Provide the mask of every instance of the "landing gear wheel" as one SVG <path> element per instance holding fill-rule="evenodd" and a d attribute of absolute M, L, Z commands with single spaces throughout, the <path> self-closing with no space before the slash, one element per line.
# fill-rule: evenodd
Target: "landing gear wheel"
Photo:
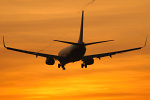
<path fill-rule="evenodd" d="M 87 65 L 85 65 L 85 68 L 87 68 Z"/>
<path fill-rule="evenodd" d="M 58 64 L 58 68 L 60 68 L 60 66 L 62 65 Z"/>
<path fill-rule="evenodd" d="M 84 64 L 81 64 L 81 68 L 84 68 Z"/>
<path fill-rule="evenodd" d="M 65 70 L 65 67 L 62 69 Z"/>
<path fill-rule="evenodd" d="M 63 66 L 62 64 L 62 69 L 65 70 L 64 64 Z"/>

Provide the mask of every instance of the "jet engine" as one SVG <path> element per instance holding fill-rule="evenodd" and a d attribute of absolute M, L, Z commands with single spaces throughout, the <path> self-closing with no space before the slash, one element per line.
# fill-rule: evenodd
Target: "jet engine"
<path fill-rule="evenodd" d="M 84 59 L 83 62 L 85 65 L 92 65 L 94 63 L 94 59 L 92 58 L 88 59 Z"/>
<path fill-rule="evenodd" d="M 55 60 L 52 58 L 48 57 L 47 59 L 46 57 L 46 64 L 49 65 L 54 65 L 55 64 Z"/>

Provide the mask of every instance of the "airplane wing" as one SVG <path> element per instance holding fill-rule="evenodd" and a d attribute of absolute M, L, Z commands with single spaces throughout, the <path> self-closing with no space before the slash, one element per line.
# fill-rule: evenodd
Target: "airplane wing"
<path fill-rule="evenodd" d="M 3 38 L 3 44 L 6 49 L 19 52 L 28 54 L 35 55 L 37 58 L 38 56 L 45 57 L 51 57 L 58 60 L 59 59 L 60 59 L 62 58 L 56 55 L 47 54 L 36 52 L 29 51 L 25 50 L 18 49 L 9 47 L 6 46 L 4 40 L 4 36 Z"/>
<path fill-rule="evenodd" d="M 129 49 L 118 51 L 105 53 L 92 55 L 88 55 L 83 57 L 83 59 L 94 58 L 98 58 L 101 59 L 99 58 L 104 57 L 108 56 L 112 57 L 112 55 L 113 55 L 126 52 L 137 50 L 141 49 L 146 46 L 147 39 L 146 37 L 146 41 L 144 46 L 142 47 L 140 47 Z"/>

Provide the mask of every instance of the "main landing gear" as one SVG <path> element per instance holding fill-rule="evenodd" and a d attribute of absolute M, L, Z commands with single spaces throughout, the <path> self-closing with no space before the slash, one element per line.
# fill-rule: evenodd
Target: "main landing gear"
<path fill-rule="evenodd" d="M 85 68 L 83 67 L 87 68 L 87 65 L 85 64 L 81 64 L 81 68 Z"/>
<path fill-rule="evenodd" d="M 63 70 L 65 70 L 65 69 L 64 65 L 58 64 L 58 68 L 62 67 Z"/>

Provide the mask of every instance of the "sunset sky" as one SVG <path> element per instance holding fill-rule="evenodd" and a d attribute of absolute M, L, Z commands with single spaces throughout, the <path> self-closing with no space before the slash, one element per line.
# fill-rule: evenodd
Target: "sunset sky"
<path fill-rule="evenodd" d="M 77 42 L 80 33 L 81 11 L 85 10 L 84 31 L 84 43 L 114 39 L 114 42 L 100 44 L 88 46 L 87 49 L 86 55 L 104 53 L 143 46 L 147 36 L 150 36 L 150 0 L 96 0 L 92 3 L 92 0 L 0 0 L 0 100 L 150 100 L 150 39 L 148 38 L 147 46 L 141 50 L 115 55 L 111 57 L 105 57 L 100 60 L 98 59 L 94 59 L 95 63 L 86 69 L 81 69 L 81 61 L 74 63 L 66 64 L 66 70 L 58 69 L 58 60 L 52 67 L 45 64 L 46 58 L 40 57 L 36 58 L 35 56 L 7 50 L 3 47 L 2 39 L 4 34 L 6 44 L 7 46 L 36 52 L 48 46 L 50 47 L 40 52 L 57 55 L 60 49 L 70 45 L 52 41 L 56 39 Z M 87 6 L 90 2 L 91 4 Z"/>

